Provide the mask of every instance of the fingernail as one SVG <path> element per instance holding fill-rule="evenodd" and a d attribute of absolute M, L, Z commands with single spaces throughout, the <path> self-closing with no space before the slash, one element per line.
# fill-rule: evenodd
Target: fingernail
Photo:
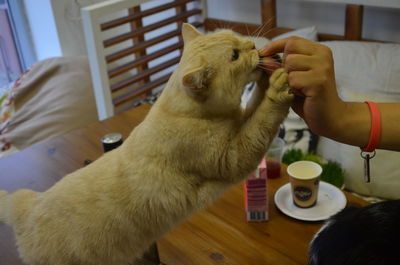
<path fill-rule="evenodd" d="M 265 46 L 263 50 L 264 56 L 270 56 L 271 55 L 270 50 L 270 46 L 268 45 L 266 46 Z"/>
<path fill-rule="evenodd" d="M 266 51 L 266 47 L 261 47 L 263 48 L 259 49 L 259 55 L 262 56 L 266 56 L 265 51 Z"/>

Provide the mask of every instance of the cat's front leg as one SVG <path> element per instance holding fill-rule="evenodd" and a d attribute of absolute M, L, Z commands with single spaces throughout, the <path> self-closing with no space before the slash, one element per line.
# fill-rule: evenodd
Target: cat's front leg
<path fill-rule="evenodd" d="M 247 174 L 255 169 L 259 162 L 265 154 L 273 138 L 277 133 L 279 126 L 287 115 L 289 110 L 290 105 L 294 97 L 287 89 L 287 80 L 288 76 L 284 69 L 277 69 L 271 76 L 269 80 L 269 87 L 265 92 L 263 100 L 253 114 L 242 127 L 234 142 L 239 172 Z M 266 85 L 262 83 L 258 85 Z"/>
<path fill-rule="evenodd" d="M 199 185 L 197 191 L 197 201 L 198 205 L 197 206 L 201 208 L 205 207 L 213 202 L 219 197 L 229 188 L 232 183 L 221 180 L 208 180 Z"/>

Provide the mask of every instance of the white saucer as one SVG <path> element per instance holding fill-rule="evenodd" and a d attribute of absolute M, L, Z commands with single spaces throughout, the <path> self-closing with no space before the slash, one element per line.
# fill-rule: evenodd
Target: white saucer
<path fill-rule="evenodd" d="M 318 197 L 316 205 L 310 208 L 301 208 L 294 205 L 291 193 L 290 183 L 285 184 L 276 191 L 274 198 L 276 206 L 285 214 L 293 218 L 306 221 L 319 221 L 328 219 L 331 216 L 343 209 L 346 205 L 347 200 L 344 194 L 341 190 L 334 186 L 326 182 L 320 181 L 319 186 Z"/>

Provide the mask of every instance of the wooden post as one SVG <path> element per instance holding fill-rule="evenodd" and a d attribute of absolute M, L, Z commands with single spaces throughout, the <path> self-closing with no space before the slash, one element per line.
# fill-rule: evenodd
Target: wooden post
<path fill-rule="evenodd" d="M 276 0 L 261 0 L 261 14 L 262 26 L 261 30 L 264 31 L 264 32 L 276 27 L 277 26 L 276 11 Z M 263 34 L 258 34 L 261 35 Z"/>
<path fill-rule="evenodd" d="M 143 27 L 142 21 L 141 18 L 138 19 L 130 23 L 131 25 L 131 29 L 134 30 Z M 133 38 L 133 45 L 140 43 L 144 41 L 144 34 L 141 35 Z M 131 14 L 142 11 L 140 5 L 128 9 L 129 14 Z M 145 64 L 141 65 L 136 68 L 138 73 L 139 73 L 149 68 L 146 62 Z M 146 55 L 146 49 L 143 49 L 142 51 L 135 53 L 136 59 Z M 150 81 L 149 77 L 148 77 L 138 83 L 141 85 L 143 85 Z"/>
<path fill-rule="evenodd" d="M 345 39 L 348 40 L 361 40 L 362 38 L 362 34 L 363 12 L 363 6 L 361 5 L 357 5 L 347 4 L 346 7 L 345 28 Z"/>
<path fill-rule="evenodd" d="M 176 16 L 177 15 L 186 11 L 187 11 L 187 7 L 186 4 L 183 4 L 175 8 L 176 12 Z M 188 20 L 189 19 L 185 18 L 179 21 L 178 21 L 177 25 L 180 30 L 181 28 L 183 23 L 188 22 Z M 183 41 L 182 35 L 180 33 L 179 38 L 180 39 L 178 40 Z M 183 50 L 183 46 L 180 50 L 180 54 L 182 55 Z M 174 1 L 178 2 L 181 0 L 176 0 Z"/>

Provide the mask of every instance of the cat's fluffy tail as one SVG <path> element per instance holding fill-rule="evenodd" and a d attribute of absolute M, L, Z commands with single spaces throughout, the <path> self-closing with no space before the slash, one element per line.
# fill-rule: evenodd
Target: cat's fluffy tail
<path fill-rule="evenodd" d="M 8 208 L 6 204 L 8 199 L 7 197 L 8 193 L 4 191 L 0 190 L 0 222 L 5 222 L 7 221 L 6 218 L 8 214 L 7 215 L 7 210 Z"/>

